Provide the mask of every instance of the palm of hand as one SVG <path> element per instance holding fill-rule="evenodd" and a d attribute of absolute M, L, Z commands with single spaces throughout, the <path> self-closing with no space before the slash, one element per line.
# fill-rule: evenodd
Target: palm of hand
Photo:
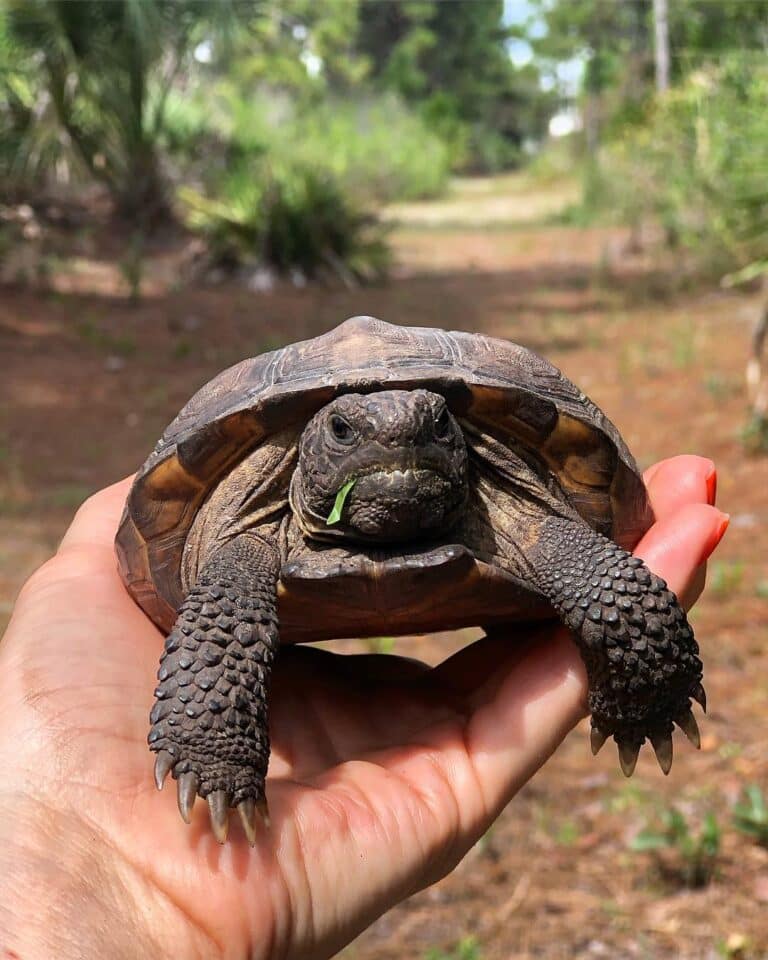
<path fill-rule="evenodd" d="M 191 829 L 179 821 L 173 790 L 155 793 L 146 743 L 147 717 L 162 638 L 125 592 L 115 570 L 112 536 L 126 488 L 122 483 L 101 494 L 85 507 L 56 556 L 28 584 L 0 655 L 0 762 L 8 773 L 3 792 L 28 801 L 38 814 L 118 863 L 120 882 L 143 912 L 151 905 L 159 919 L 152 934 L 156 948 L 207 945 L 207 956 L 224 956 L 247 943 L 256 955 L 268 955 L 277 943 L 287 955 L 328 956 L 395 901 L 449 871 L 519 787 L 550 754 L 583 710 L 584 677 L 576 651 L 561 628 L 543 627 L 514 639 L 486 639 L 459 653 L 436 670 L 396 657 L 343 657 L 315 649 L 286 649 L 275 676 L 272 701 L 273 752 L 269 789 L 273 821 L 252 850 L 234 824 L 229 845 L 220 848 L 211 835 L 203 805 L 198 804 Z M 698 493 L 686 500 L 700 510 L 674 583 L 679 592 L 695 589 L 696 569 L 708 551 L 718 513 Z"/>

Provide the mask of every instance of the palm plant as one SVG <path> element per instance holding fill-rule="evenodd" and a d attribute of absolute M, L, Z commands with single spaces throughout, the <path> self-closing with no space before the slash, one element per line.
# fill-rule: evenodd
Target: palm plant
<path fill-rule="evenodd" d="M 143 221 L 163 216 L 169 208 L 158 148 L 168 93 L 198 39 L 222 16 L 227 5 L 188 0 L 166 3 L 161 0 L 82 0 L 76 4 L 63 0 L 0 0 L 0 85 L 20 141 L 19 154 L 32 174 L 52 168 L 52 154 L 65 159 L 71 168 L 79 165 L 89 176 L 107 187 L 121 215 Z"/>

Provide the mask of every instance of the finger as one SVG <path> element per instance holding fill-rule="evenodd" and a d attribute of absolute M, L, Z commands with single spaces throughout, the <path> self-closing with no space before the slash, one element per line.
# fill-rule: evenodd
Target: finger
<path fill-rule="evenodd" d="M 107 546 L 112 547 L 119 522 L 132 481 L 132 477 L 128 477 L 92 495 L 80 507 L 59 546 L 59 552 L 73 548 L 88 545 Z"/>
<path fill-rule="evenodd" d="M 716 508 L 705 504 L 691 503 L 658 521 L 645 535 L 635 549 L 635 553 L 643 559 L 650 569 L 666 580 L 687 610 L 696 598 L 696 591 L 701 587 L 699 570 L 723 537 L 728 525 L 729 517 Z"/>
<path fill-rule="evenodd" d="M 528 647 L 549 638 L 554 631 L 561 630 L 567 632 L 566 628 L 552 622 L 535 623 L 528 622 L 512 623 L 486 629 L 486 635 L 460 649 L 432 669 L 427 679 L 427 683 L 437 685 L 450 695 L 472 698 L 487 683 L 492 675 L 510 670 L 526 655 Z M 488 692 L 482 694 L 487 700 Z"/>
<path fill-rule="evenodd" d="M 702 593 L 706 584 L 707 566 L 706 562 L 697 568 L 691 582 L 686 588 L 681 600 L 685 610 L 688 611 L 696 604 Z"/>
<path fill-rule="evenodd" d="M 648 469 L 644 475 L 644 479 L 653 510 L 658 519 L 674 513 L 685 504 L 697 503 L 714 505 L 716 492 L 716 470 L 713 462 L 709 459 L 693 455 L 682 455 L 662 461 Z"/>
<path fill-rule="evenodd" d="M 469 691 L 484 669 L 494 663 L 493 673 L 472 699 L 477 708 L 470 722 L 472 753 L 488 809 L 498 809 L 544 761 L 585 710 L 586 679 L 578 653 L 564 629 L 545 636 L 546 628 L 541 627 L 533 645 L 517 652 L 514 647 L 514 633 L 510 630 L 505 638 L 492 636 L 450 659 L 435 672 L 456 692 Z M 704 563 L 727 529 L 727 515 L 704 503 L 691 503 L 661 520 L 644 536 L 637 551 L 654 571 L 665 578 L 684 604 L 690 606 L 700 589 Z"/>
<path fill-rule="evenodd" d="M 507 654 L 507 658 L 472 698 L 475 709 L 467 727 L 466 742 L 482 793 L 486 813 L 494 816 L 551 755 L 568 732 L 586 712 L 587 680 L 580 654 L 566 629 L 543 630 L 514 655 Z"/>

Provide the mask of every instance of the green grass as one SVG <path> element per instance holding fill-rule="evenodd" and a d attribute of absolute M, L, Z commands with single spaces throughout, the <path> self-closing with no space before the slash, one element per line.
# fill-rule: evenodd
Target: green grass
<path fill-rule="evenodd" d="M 603 805 L 607 812 L 621 814 L 629 811 L 645 808 L 651 801 L 651 796 L 646 789 L 638 783 L 630 781 L 603 797 Z"/>
<path fill-rule="evenodd" d="M 722 832 L 714 813 L 710 811 L 705 813 L 699 825 L 694 825 L 684 813 L 673 806 L 660 813 L 660 822 L 653 826 L 649 826 L 636 835 L 630 844 L 630 849 L 638 853 L 649 853 L 653 856 L 657 870 L 662 877 L 688 888 L 695 889 L 707 886 L 714 876 L 720 851 Z"/>
<path fill-rule="evenodd" d="M 693 321 L 687 318 L 671 329 L 668 336 L 668 342 L 674 365 L 677 369 L 683 370 L 689 368 L 696 360 L 696 327 Z"/>
<path fill-rule="evenodd" d="M 137 350 L 137 343 L 135 337 L 127 334 L 115 335 L 101 329 L 92 319 L 86 318 L 76 323 L 74 327 L 76 333 L 84 342 L 98 349 L 108 353 L 115 353 L 123 357 L 134 356 Z"/>
<path fill-rule="evenodd" d="M 340 521 L 344 503 L 349 493 L 356 482 L 356 477 L 345 483 L 339 490 L 336 497 L 333 508 L 326 521 L 326 525 L 333 525 Z M 331 418 L 332 421 L 339 418 Z"/>
<path fill-rule="evenodd" d="M 581 831 L 578 824 L 574 820 L 566 819 L 557 828 L 554 838 L 558 845 L 569 847 L 575 845 L 581 837 Z"/>
<path fill-rule="evenodd" d="M 469 936 L 462 939 L 451 948 L 446 949 L 435 947 L 428 949 L 423 956 L 423 960 L 482 960 L 482 951 L 478 940 L 473 936 Z"/>
<path fill-rule="evenodd" d="M 719 939 L 714 946 L 718 956 L 724 958 L 724 960 L 747 960 L 747 956 L 751 956 L 752 943 L 748 937 L 740 933 L 732 933 L 725 939 Z"/>
<path fill-rule="evenodd" d="M 710 592 L 720 597 L 726 597 L 738 591 L 742 584 L 746 568 L 743 561 L 717 561 L 712 564 L 708 579 L 708 588 Z"/>
<path fill-rule="evenodd" d="M 172 355 L 174 359 L 179 360 L 185 359 L 191 355 L 193 351 L 193 345 L 189 340 L 182 338 L 176 341 L 172 349 Z"/>
<path fill-rule="evenodd" d="M 706 391 L 711 398 L 716 401 L 724 400 L 739 393 L 741 389 L 741 384 L 733 378 L 722 375 L 718 373 L 711 373 L 703 380 L 703 385 Z"/>
<path fill-rule="evenodd" d="M 80 506 L 94 491 L 93 487 L 80 484 L 63 484 L 43 494 L 40 499 L 41 505 L 46 507 L 75 509 Z"/>
<path fill-rule="evenodd" d="M 492 824 L 476 843 L 477 850 L 483 855 L 495 859 L 497 855 L 496 849 L 494 844 L 495 830 L 495 824 Z"/>
<path fill-rule="evenodd" d="M 763 455 L 768 453 L 768 418 L 753 413 L 747 420 L 739 432 L 741 442 L 747 453 L 754 455 Z"/>
<path fill-rule="evenodd" d="M 733 807 L 733 822 L 736 829 L 752 838 L 761 846 L 768 848 L 768 801 L 759 786 L 754 783 L 745 787 L 740 801 Z"/>

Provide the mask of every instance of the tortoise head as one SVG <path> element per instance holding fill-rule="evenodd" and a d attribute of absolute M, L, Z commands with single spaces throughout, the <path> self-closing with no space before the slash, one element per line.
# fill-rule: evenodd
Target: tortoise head
<path fill-rule="evenodd" d="M 438 536 L 457 521 L 467 500 L 467 453 L 462 431 L 441 395 L 420 389 L 342 395 L 321 409 L 306 426 L 300 440 L 298 465 L 291 480 L 290 503 L 302 530 L 311 537 L 334 537 L 386 543 Z"/>

